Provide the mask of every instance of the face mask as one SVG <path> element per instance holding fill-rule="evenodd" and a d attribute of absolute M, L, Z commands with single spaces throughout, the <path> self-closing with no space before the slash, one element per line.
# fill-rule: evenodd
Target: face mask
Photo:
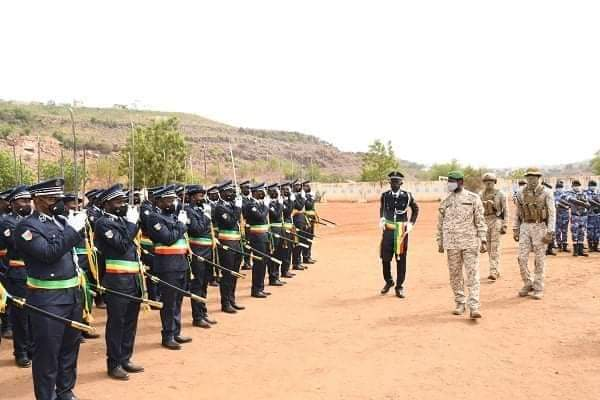
<path fill-rule="evenodd" d="M 119 207 L 118 207 L 114 210 L 114 214 L 120 217 L 122 217 L 126 216 L 128 210 L 128 206 L 129 205 L 125 204 Z"/>
<path fill-rule="evenodd" d="M 55 216 L 66 216 L 68 215 L 68 211 L 65 207 L 64 200 L 60 199 L 50 206 L 50 213 Z"/>
<path fill-rule="evenodd" d="M 458 187 L 458 183 L 456 182 L 448 182 L 447 184 L 448 192 L 455 192 Z"/>
<path fill-rule="evenodd" d="M 17 209 L 16 212 L 18 214 L 23 217 L 25 217 L 31 214 L 32 209 L 31 206 L 27 205 L 29 206 L 24 206 Z"/>
<path fill-rule="evenodd" d="M 579 192 L 581 191 L 581 187 L 577 186 L 573 187 L 573 189 L 575 192 Z"/>

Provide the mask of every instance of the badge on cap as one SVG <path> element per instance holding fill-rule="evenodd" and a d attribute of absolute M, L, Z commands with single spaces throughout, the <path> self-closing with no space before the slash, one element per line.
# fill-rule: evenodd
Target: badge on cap
<path fill-rule="evenodd" d="M 107 230 L 105 233 L 106 238 L 111 239 L 112 239 L 114 235 L 112 231 L 113 230 Z"/>
<path fill-rule="evenodd" d="M 160 231 L 161 227 L 160 223 L 158 223 L 153 226 L 153 227 L 156 231 Z"/>
<path fill-rule="evenodd" d="M 226 220 L 227 218 L 228 220 L 228 215 L 226 214 L 222 214 L 222 218 Z"/>
<path fill-rule="evenodd" d="M 8 228 L 3 232 L 5 237 L 10 237 L 11 233 L 10 229 Z"/>
<path fill-rule="evenodd" d="M 21 236 L 25 241 L 29 241 L 32 240 L 32 234 L 30 230 L 26 230 Z"/>
<path fill-rule="evenodd" d="M 252 211 L 255 212 L 257 211 L 257 208 L 256 207 L 252 207 Z"/>

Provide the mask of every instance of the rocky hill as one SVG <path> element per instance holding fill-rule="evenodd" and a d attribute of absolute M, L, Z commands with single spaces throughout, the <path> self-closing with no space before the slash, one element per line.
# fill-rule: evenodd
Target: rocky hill
<path fill-rule="evenodd" d="M 120 106 L 109 108 L 73 107 L 78 148 L 87 148 L 86 155 L 89 161 L 106 159 L 115 162 L 117 154 L 131 129 L 131 124 L 146 124 L 157 118 L 178 117 L 181 130 L 190 146 L 194 170 L 201 176 L 205 171 L 205 159 L 207 179 L 217 179 L 230 175 L 231 167 L 229 151 L 230 140 L 240 176 L 257 179 L 279 179 L 283 176 L 300 176 L 318 178 L 331 181 L 340 181 L 357 178 L 360 174 L 361 154 L 341 151 L 331 144 L 321 140 L 315 136 L 294 132 L 240 128 L 213 121 L 194 114 L 133 110 Z M 62 147 L 66 157 L 72 157 L 72 144 L 71 121 L 67 107 L 63 105 L 0 101 L 0 149 L 14 151 L 23 162 L 33 166 L 37 162 L 38 138 L 41 160 L 60 160 Z"/>

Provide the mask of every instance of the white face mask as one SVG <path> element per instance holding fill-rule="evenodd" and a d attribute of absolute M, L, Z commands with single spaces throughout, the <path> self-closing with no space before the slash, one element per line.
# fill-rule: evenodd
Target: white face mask
<path fill-rule="evenodd" d="M 448 192 L 454 192 L 458 187 L 458 183 L 456 182 L 448 182 L 447 184 Z"/>
<path fill-rule="evenodd" d="M 573 189 L 575 192 L 579 192 L 581 191 L 581 187 L 579 186 L 574 186 Z"/>

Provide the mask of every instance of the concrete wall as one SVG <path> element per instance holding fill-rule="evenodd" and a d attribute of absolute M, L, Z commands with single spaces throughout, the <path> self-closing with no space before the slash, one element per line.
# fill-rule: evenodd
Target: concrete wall
<path fill-rule="evenodd" d="M 360 202 L 378 201 L 382 192 L 389 189 L 389 185 L 387 183 L 381 186 L 377 183 L 358 182 L 356 183 L 315 183 L 312 184 L 313 192 L 323 197 L 321 201 Z M 429 181 L 406 181 L 402 188 L 412 193 L 418 201 L 438 201 L 446 195 L 446 182 L 439 181 L 435 182 Z M 600 176 L 591 177 L 587 176 L 585 177 L 556 177 L 546 178 L 545 180 L 554 186 L 557 180 L 563 179 L 568 187 L 573 179 L 579 179 L 586 188 L 588 180 L 593 179 L 600 183 Z M 506 193 L 510 193 L 517 188 L 517 180 L 498 179 L 497 187 Z"/>

